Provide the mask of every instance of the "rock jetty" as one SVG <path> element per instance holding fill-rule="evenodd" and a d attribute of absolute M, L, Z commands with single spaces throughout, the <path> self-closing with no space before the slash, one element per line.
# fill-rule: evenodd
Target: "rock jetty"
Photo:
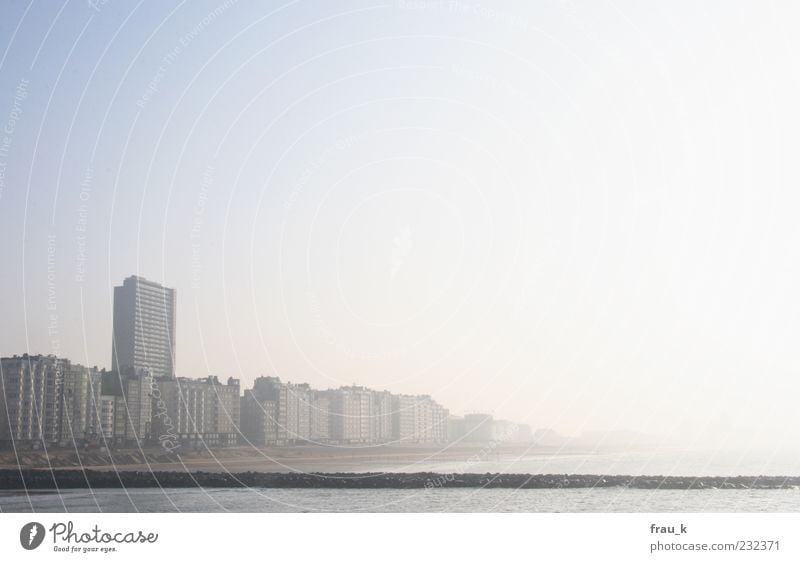
<path fill-rule="evenodd" d="M 113 488 L 191 488 L 195 487 L 216 488 L 303 488 L 380 489 L 498 488 L 521 489 L 589 488 L 615 488 L 688 490 L 693 489 L 787 489 L 800 487 L 800 477 L 760 476 L 711 477 L 597 475 L 553 474 L 450 474 L 423 472 L 419 473 L 304 473 L 244 472 L 240 473 L 188 472 L 103 471 L 67 469 L 5 469 L 0 471 L 0 489 L 7 490 L 40 489 Z"/>

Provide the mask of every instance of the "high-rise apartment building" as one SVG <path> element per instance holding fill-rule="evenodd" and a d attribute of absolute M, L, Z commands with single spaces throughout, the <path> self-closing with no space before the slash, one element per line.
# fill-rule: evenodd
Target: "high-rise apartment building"
<path fill-rule="evenodd" d="M 358 444 L 370 444 L 395 442 L 429 444 L 442 444 L 448 441 L 448 411 L 429 396 L 395 395 L 387 391 L 379 391 L 356 385 L 321 391 L 312 389 L 308 384 L 282 383 L 278 377 L 260 377 L 255 380 L 252 390 L 247 390 L 242 400 L 241 415 L 241 428 L 246 441 L 259 446 L 288 445 L 306 442 L 321 443 L 328 442 Z"/>
<path fill-rule="evenodd" d="M 229 378 L 227 384 L 223 384 L 213 375 L 202 379 L 176 378 L 165 378 L 155 381 L 153 411 L 152 438 L 162 443 L 168 441 L 174 444 L 178 443 L 193 447 L 214 447 L 233 446 L 238 444 L 240 416 L 240 383 L 238 379 Z"/>
<path fill-rule="evenodd" d="M 26 355 L 0 359 L 0 379 L 2 394 L 0 401 L 0 443 L 35 447 L 57 442 L 60 435 L 62 411 L 62 390 L 65 369 L 69 369 L 69 362 L 54 356 L 30 356 Z"/>
<path fill-rule="evenodd" d="M 296 442 L 303 442 L 310 440 L 311 406 L 311 388 L 307 383 L 299 384 L 294 384 L 288 383 L 288 389 L 289 415 L 287 421 L 287 436 L 289 440 Z"/>
<path fill-rule="evenodd" d="M 311 390 L 309 393 L 309 440 L 316 443 L 329 441 L 330 437 L 330 392 Z"/>
<path fill-rule="evenodd" d="M 246 390 L 241 400 L 241 430 L 244 443 L 257 447 L 280 445 L 285 444 L 278 439 L 277 404 L 276 400 L 264 399 L 252 390 Z"/>
<path fill-rule="evenodd" d="M 389 391 L 372 391 L 373 410 L 371 424 L 371 441 L 379 443 L 388 442 L 394 438 L 393 431 L 393 415 L 394 411 L 393 396 Z"/>
<path fill-rule="evenodd" d="M 61 408 L 60 443 L 65 446 L 72 442 L 99 441 L 104 433 L 102 427 L 102 403 L 101 380 L 102 374 L 96 367 L 90 368 L 64 360 Z"/>
<path fill-rule="evenodd" d="M 151 430 L 154 382 L 153 378 L 146 368 L 138 368 L 126 367 L 121 373 L 113 371 L 103 374 L 102 389 L 103 395 L 113 397 L 115 402 L 111 408 L 114 416 L 112 444 L 117 445 L 136 445 L 141 446 L 147 443 L 152 438 Z"/>
<path fill-rule="evenodd" d="M 417 396 L 401 395 L 395 395 L 393 409 L 393 428 L 395 439 L 400 442 L 431 444 L 440 444 L 448 441 L 448 425 L 449 411 L 426 395 Z"/>
<path fill-rule="evenodd" d="M 348 386 L 331 391 L 330 410 L 329 416 L 330 424 L 330 436 L 333 440 L 344 443 L 373 443 L 373 426 L 375 411 L 371 390 L 361 386 Z"/>
<path fill-rule="evenodd" d="M 24 355 L 0 359 L 0 446 L 10 446 L 26 448 L 38 448 L 44 445 L 69 447 L 91 443 L 105 445 L 112 436 L 114 427 L 114 397 L 102 395 L 101 377 L 111 375 L 94 367 L 90 368 L 54 356 Z"/>
<path fill-rule="evenodd" d="M 173 377 L 175 361 L 175 338 L 176 296 L 175 290 L 137 276 L 132 276 L 125 279 L 122 285 L 114 288 L 114 300 L 112 350 L 112 369 L 117 372 L 124 372 L 127 368 L 140 369 L 147 369 L 153 377 Z"/>
<path fill-rule="evenodd" d="M 257 377 L 254 382 L 253 389 L 246 391 L 241 403 L 241 428 L 244 438 L 251 443 L 258 446 L 271 445 L 285 445 L 288 438 L 287 426 L 290 415 L 289 410 L 289 386 L 276 377 Z"/>
<path fill-rule="evenodd" d="M 254 382 L 253 389 L 246 392 L 242 404 L 241 418 L 242 422 L 242 432 L 247 439 L 261 445 L 278 445 L 302 443 L 311 439 L 312 431 L 312 423 L 316 424 L 318 439 L 321 433 L 327 438 L 328 430 L 327 403 L 315 407 L 312 402 L 316 395 L 307 384 L 284 383 L 277 377 L 258 377 Z M 324 429 L 320 427 L 321 423 L 321 406 L 324 406 Z"/>
<path fill-rule="evenodd" d="M 472 413 L 464 416 L 464 431 L 463 442 L 490 442 L 493 438 L 493 432 L 494 420 L 492 414 Z"/>

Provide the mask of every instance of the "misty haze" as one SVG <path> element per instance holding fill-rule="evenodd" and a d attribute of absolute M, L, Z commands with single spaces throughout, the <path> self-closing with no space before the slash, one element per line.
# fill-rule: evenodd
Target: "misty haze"
<path fill-rule="evenodd" d="M 800 120 L 796 22 L 800 12 L 791 2 L 668 3 L 490 2 L 419 0 L 274 3 L 211 0 L 188 3 L 7 4 L 0 24 L 0 391 L 0 502 L 3 511 L 343 511 L 353 494 L 353 511 L 640 511 L 797 510 L 795 497 L 770 495 L 758 488 L 795 490 L 800 483 L 800 225 Z M 700 488 L 756 490 L 750 495 L 710 501 L 683 493 Z M 469 488 L 491 488 L 492 498 L 476 501 Z M 105 492 L 31 493 L 67 487 Z M 312 488 L 334 488 L 345 496 L 317 496 Z M 226 490 L 212 501 L 208 488 Z"/>

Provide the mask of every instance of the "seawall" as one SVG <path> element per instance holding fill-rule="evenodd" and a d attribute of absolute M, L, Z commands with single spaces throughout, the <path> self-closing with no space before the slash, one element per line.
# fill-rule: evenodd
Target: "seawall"
<path fill-rule="evenodd" d="M 226 473 L 204 472 L 184 472 L 104 471 L 69 469 L 47 470 L 43 469 L 0 470 L 0 490 L 102 488 L 189 488 L 194 487 L 227 488 L 255 487 L 260 488 L 311 488 L 348 489 L 489 488 L 531 489 L 616 487 L 639 489 L 787 489 L 800 487 L 800 476 L 756 476 L 712 477 L 601 475 L 482 474 L 404 473 L 280 473 L 258 472 Z"/>

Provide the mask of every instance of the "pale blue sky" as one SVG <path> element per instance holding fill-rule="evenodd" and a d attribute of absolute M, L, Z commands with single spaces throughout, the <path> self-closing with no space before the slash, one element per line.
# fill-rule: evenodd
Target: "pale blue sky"
<path fill-rule="evenodd" d="M 248 382 L 262 373 L 323 387 L 355 382 L 398 392 L 429 393 L 457 412 L 482 410 L 570 433 L 587 428 L 622 428 L 701 438 L 707 429 L 751 427 L 761 436 L 797 424 L 800 323 L 800 229 L 797 225 L 799 124 L 796 8 L 790 3 L 501 2 L 204 2 L 4 3 L 0 25 L 0 124 L 13 121 L 0 196 L 0 354 L 54 352 L 79 362 L 109 366 L 112 287 L 134 272 L 178 289 L 178 374 L 234 376 Z"/>

